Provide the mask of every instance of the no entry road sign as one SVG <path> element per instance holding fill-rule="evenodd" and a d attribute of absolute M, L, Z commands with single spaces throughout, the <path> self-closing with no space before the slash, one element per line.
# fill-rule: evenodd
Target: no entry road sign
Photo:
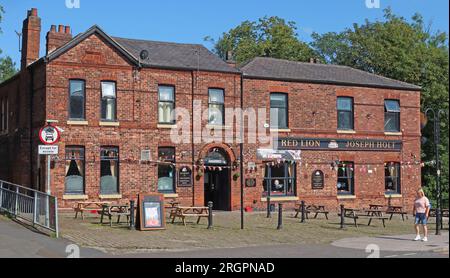
<path fill-rule="evenodd" d="M 58 129 L 55 126 L 49 125 L 42 127 L 39 133 L 39 137 L 41 142 L 46 145 L 51 145 L 55 144 L 59 141 L 60 137 L 60 133 Z"/>

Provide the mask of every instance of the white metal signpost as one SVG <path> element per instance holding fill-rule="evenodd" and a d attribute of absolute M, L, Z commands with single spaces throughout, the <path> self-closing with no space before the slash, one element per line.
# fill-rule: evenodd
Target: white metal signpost
<path fill-rule="evenodd" d="M 39 136 L 40 140 L 44 145 L 39 145 L 39 155 L 47 155 L 47 172 L 46 193 L 51 196 L 51 155 L 57 155 L 59 150 L 58 145 L 54 145 L 59 142 L 60 138 L 60 133 L 57 127 L 52 125 L 49 123 L 39 131 Z M 49 198 L 47 195 L 46 205 L 47 209 L 46 210 L 46 224 L 50 223 L 49 222 Z"/>

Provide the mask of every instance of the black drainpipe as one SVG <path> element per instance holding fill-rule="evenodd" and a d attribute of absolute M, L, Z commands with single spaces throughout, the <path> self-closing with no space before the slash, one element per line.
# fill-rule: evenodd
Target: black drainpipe
<path fill-rule="evenodd" d="M 30 128 L 29 129 L 29 145 L 30 143 L 29 149 L 30 149 L 29 153 L 30 173 L 30 186 L 35 189 L 35 185 L 33 185 L 34 181 L 33 172 L 33 162 L 34 164 L 33 157 L 33 100 L 34 80 L 34 73 L 33 68 L 32 66 L 28 68 L 30 76 L 30 88 L 29 99 L 30 97 L 29 103 L 30 107 L 29 124 Z"/>
<path fill-rule="evenodd" d="M 194 134 L 194 98 L 195 94 L 194 83 L 195 83 L 194 78 L 194 71 L 191 71 L 191 86 L 192 90 L 191 109 L 191 147 L 192 155 L 191 153 L 192 163 L 192 170 L 194 174 L 195 172 L 195 155 Z M 193 184 L 192 189 L 192 204 L 194 207 L 195 203 L 195 191 L 196 175 L 193 174 L 192 180 Z"/>

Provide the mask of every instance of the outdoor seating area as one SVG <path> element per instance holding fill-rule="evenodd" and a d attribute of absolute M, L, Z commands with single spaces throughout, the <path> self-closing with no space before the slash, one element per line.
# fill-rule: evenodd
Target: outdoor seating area
<path fill-rule="evenodd" d="M 197 218 L 197 219 L 196 223 L 199 224 L 202 218 L 208 218 L 209 216 L 209 208 L 207 207 L 177 207 L 174 213 L 171 213 L 171 223 L 174 224 L 177 217 L 178 218 L 182 221 L 182 222 L 185 227 L 186 225 L 186 218 Z"/>
<path fill-rule="evenodd" d="M 382 211 L 378 209 L 358 209 L 344 208 L 344 213 L 343 217 L 352 219 L 355 227 L 358 228 L 358 220 L 364 219 L 369 221 L 368 222 L 367 226 L 370 226 L 373 220 L 379 220 L 382 222 L 384 229 L 386 226 L 385 221 L 389 219 L 388 217 L 384 216 Z M 342 217 L 341 213 L 339 213 L 338 216 Z"/>

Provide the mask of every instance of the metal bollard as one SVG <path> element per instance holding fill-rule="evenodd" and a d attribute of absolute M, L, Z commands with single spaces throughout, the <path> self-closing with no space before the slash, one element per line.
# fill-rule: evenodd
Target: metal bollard
<path fill-rule="evenodd" d="M 130 202 L 130 224 L 129 228 L 130 230 L 134 230 L 135 228 L 135 202 L 136 201 L 132 200 Z"/>
<path fill-rule="evenodd" d="M 340 205 L 340 218 L 341 216 L 340 223 L 340 227 L 342 230 L 345 226 L 345 222 L 344 215 L 345 210 L 344 205 Z"/>
<path fill-rule="evenodd" d="M 267 218 L 271 218 L 271 209 L 270 196 L 267 196 Z"/>
<path fill-rule="evenodd" d="M 305 201 L 301 201 L 301 223 L 304 223 L 305 221 L 305 217 L 306 219 L 305 214 Z"/>
<path fill-rule="evenodd" d="M 278 221 L 278 223 L 277 230 L 281 230 L 283 227 L 282 215 L 283 213 L 283 204 L 281 203 L 279 203 Z"/>
<path fill-rule="evenodd" d="M 210 201 L 208 203 L 208 228 L 206 229 L 212 229 L 213 225 L 213 203 L 214 202 Z"/>

